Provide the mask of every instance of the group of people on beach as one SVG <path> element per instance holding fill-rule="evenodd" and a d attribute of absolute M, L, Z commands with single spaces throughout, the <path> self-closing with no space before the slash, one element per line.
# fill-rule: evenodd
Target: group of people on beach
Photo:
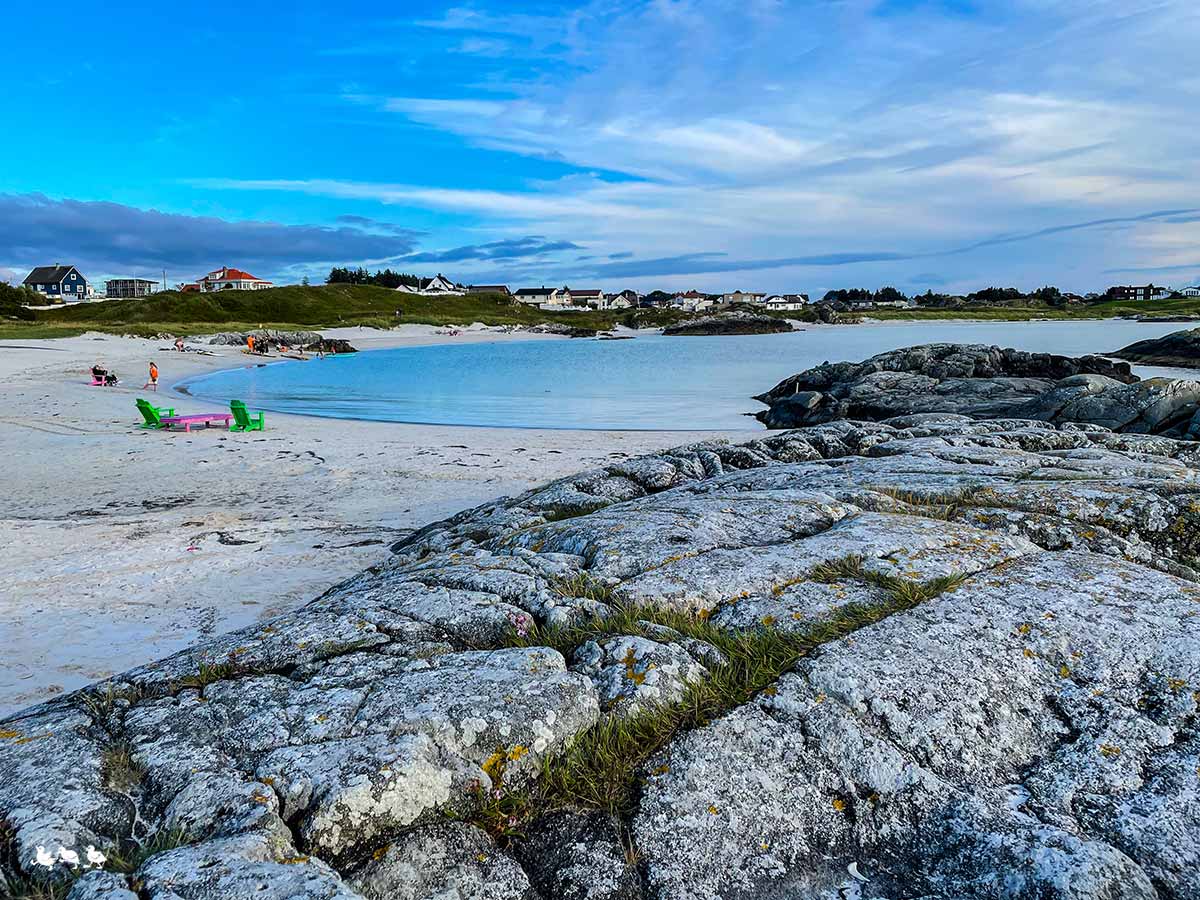
<path fill-rule="evenodd" d="M 271 343 L 269 338 L 256 338 L 254 334 L 247 334 L 246 339 L 246 353 L 254 355 L 267 355 L 271 349 Z M 301 358 L 305 358 L 305 351 L 304 347 L 289 348 L 286 344 L 276 343 L 276 349 L 280 354 L 295 353 Z M 324 358 L 324 348 L 318 343 L 316 353 L 318 359 Z"/>

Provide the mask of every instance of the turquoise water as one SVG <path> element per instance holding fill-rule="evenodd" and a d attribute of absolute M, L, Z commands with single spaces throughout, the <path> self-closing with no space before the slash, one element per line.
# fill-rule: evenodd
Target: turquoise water
<path fill-rule="evenodd" d="M 342 357 L 245 367 L 196 378 L 180 386 L 193 396 L 223 404 L 235 396 L 257 409 L 332 417 L 415 423 L 513 427 L 641 430 L 695 430 L 760 429 L 758 423 L 744 414 L 764 408 L 750 397 L 767 390 L 784 378 L 827 360 L 859 360 L 897 347 L 945 341 L 994 344 L 1026 350 L 1075 355 L 1115 350 L 1134 341 L 1180 330 L 1179 323 L 1098 322 L 899 324 L 817 328 L 791 334 L 732 337 L 664 337 L 655 335 L 620 341 L 574 340 L 460 344 L 374 351 Z"/>

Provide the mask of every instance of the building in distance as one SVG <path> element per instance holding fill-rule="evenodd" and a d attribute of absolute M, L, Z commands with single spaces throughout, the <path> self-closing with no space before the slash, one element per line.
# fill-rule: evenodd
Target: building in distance
<path fill-rule="evenodd" d="M 143 278 L 132 277 L 128 278 L 118 278 L 106 280 L 106 298 L 133 298 L 144 297 L 155 292 L 158 286 L 159 281 Z"/>
<path fill-rule="evenodd" d="M 224 290 L 257 290 L 273 287 L 273 283 L 256 277 L 245 271 L 230 267 L 223 267 L 208 273 L 197 281 L 201 292 L 214 292 Z"/>
<path fill-rule="evenodd" d="M 464 296 L 465 290 L 444 276 L 439 273 L 431 278 L 420 278 L 416 286 L 401 284 L 395 290 L 404 293 L 426 296 Z"/>
<path fill-rule="evenodd" d="M 1149 284 L 1144 286 L 1115 286 L 1110 288 L 1106 295 L 1110 299 L 1128 301 L 1146 301 L 1156 299 L 1163 299 L 1169 297 L 1172 293 L 1170 289 Z"/>
<path fill-rule="evenodd" d="M 23 281 L 23 285 L 41 295 L 50 303 L 60 303 L 83 302 L 91 298 L 92 291 L 86 279 L 74 265 L 36 266 Z"/>

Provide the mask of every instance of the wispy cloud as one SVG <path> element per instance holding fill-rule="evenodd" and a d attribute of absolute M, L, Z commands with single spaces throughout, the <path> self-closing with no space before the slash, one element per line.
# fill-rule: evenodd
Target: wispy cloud
<path fill-rule="evenodd" d="M 399 261 L 403 263 L 436 263 L 459 262 L 474 260 L 491 262 L 538 257 L 567 250 L 578 250 L 580 246 L 569 241 L 549 241 L 537 235 L 528 237 L 498 241 L 481 244 L 463 246 L 441 251 L 428 251 L 407 255 Z"/>
<path fill-rule="evenodd" d="M 520 186 L 466 188 L 454 178 L 428 182 L 404 170 L 390 183 L 342 178 L 209 179 L 208 188 L 291 191 L 366 204 L 438 211 L 502 241 L 534 233 L 587 247 L 589 258 L 571 262 L 600 278 L 682 278 L 752 271 L 779 289 L 801 278 L 943 281 L 947 286 L 1061 280 L 1091 288 L 1115 266 L 1185 265 L 1184 249 L 1145 239 L 1147 233 L 1183 235 L 1200 207 L 1200 188 L 1193 171 L 1200 147 L 1191 112 L 1200 104 L 1200 78 L 1148 77 L 1145 59 L 1189 59 L 1200 31 L 1200 7 L 1190 0 L 1071 0 L 776 2 L 769 0 L 584 0 L 534 11 L 478 0 L 399 24 L 419 37 L 406 43 L 413 65 L 438 66 L 436 86 L 381 74 L 346 100 L 414 132 L 520 158 L 522 173 L 554 172 Z M 570 277 L 566 262 L 549 253 L 501 259 L 466 254 L 460 263 Z M 473 55 L 466 74 L 442 66 L 448 52 Z"/>
<path fill-rule="evenodd" d="M 381 235 L 374 222 L 351 220 L 337 227 L 285 224 L 262 221 L 228 221 L 218 218 L 182 215 L 135 208 L 115 203 L 52 199 L 39 194 L 0 194 L 0 264 L 15 268 L 65 261 L 81 266 L 87 275 L 154 272 L 165 267 L 183 275 L 227 264 L 249 269 L 262 277 L 274 275 L 294 265 L 393 258 L 413 251 L 416 235 L 389 224 Z"/>

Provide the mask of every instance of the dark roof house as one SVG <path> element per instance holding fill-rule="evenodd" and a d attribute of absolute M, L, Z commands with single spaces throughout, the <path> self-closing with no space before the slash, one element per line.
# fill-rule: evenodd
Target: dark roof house
<path fill-rule="evenodd" d="M 55 265 L 35 267 L 24 280 L 23 285 L 55 301 L 83 301 L 89 292 L 86 278 L 74 266 Z"/>

